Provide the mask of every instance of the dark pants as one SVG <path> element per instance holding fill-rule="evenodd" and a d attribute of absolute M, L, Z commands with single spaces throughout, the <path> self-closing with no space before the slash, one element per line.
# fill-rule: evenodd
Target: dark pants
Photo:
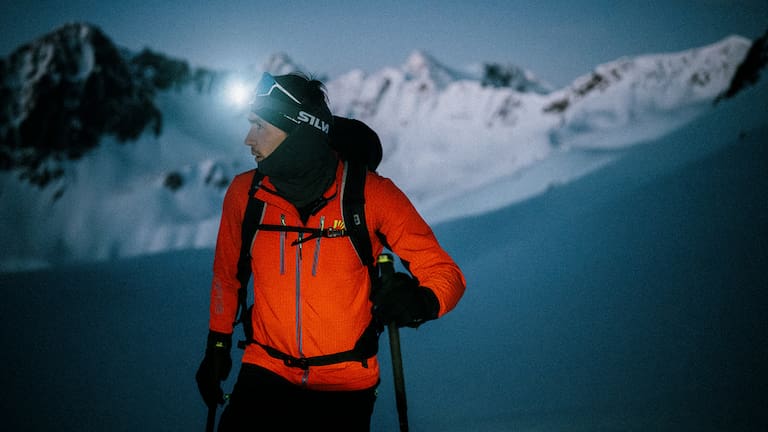
<path fill-rule="evenodd" d="M 235 432 L 276 430 L 285 431 L 309 431 L 318 430 L 360 432 L 370 431 L 370 422 L 376 397 L 376 387 L 364 390 L 331 392 L 308 390 L 292 384 L 276 374 L 260 367 L 243 363 L 239 375 L 229 402 L 223 411 L 219 424 L 218 432 Z"/>

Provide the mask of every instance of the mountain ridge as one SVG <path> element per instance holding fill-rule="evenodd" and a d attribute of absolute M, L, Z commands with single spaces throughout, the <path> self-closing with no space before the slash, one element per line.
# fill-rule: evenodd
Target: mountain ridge
<path fill-rule="evenodd" d="M 412 199 L 421 213 L 432 223 L 488 211 L 534 196 L 621 157 L 622 150 L 677 128 L 711 108 L 712 100 L 727 89 L 726 75 L 732 74 L 751 47 L 748 40 L 736 36 L 695 50 L 660 55 L 681 64 L 695 52 L 725 67 L 710 69 L 709 80 L 692 83 L 693 69 L 682 68 L 686 72 L 659 76 L 663 86 L 642 86 L 627 78 L 586 88 L 591 75 L 578 78 L 568 88 L 552 91 L 532 73 L 512 65 L 487 67 L 484 76 L 454 72 L 417 49 L 402 64 L 367 74 L 358 69 L 325 81 L 334 113 L 363 120 L 378 132 L 385 147 L 380 173 L 393 179 Z M 0 269 L 74 261 L 111 259 L 182 248 L 212 248 L 225 185 L 235 174 L 251 167 L 242 142 L 246 130 L 245 107 L 232 105 L 224 96 L 229 85 L 238 80 L 254 85 L 257 69 L 246 74 L 189 67 L 187 63 L 147 49 L 135 54 L 116 48 L 123 69 L 131 70 L 132 95 L 143 95 L 149 103 L 142 113 L 160 113 L 159 119 L 132 129 L 128 141 L 104 127 L 97 146 L 84 147 L 75 159 L 56 154 L 29 166 L 60 169 L 59 175 L 47 179 L 45 187 L 24 177 L 24 170 L 6 163 L 0 171 L 0 197 L 16 206 L 3 206 L 0 239 L 9 246 Z M 262 68 L 280 74 L 300 67 L 286 53 L 277 53 Z M 4 135 L 0 150 L 3 157 L 24 148 L 5 139 L 14 122 L 0 124 Z M 453 209 L 454 198 L 471 195 L 478 199 L 472 208 Z M 9 83 L 0 81 L 4 113 L 20 113 L 8 108 Z M 636 65 L 650 67 L 659 55 L 633 58 Z M 560 111 L 545 109 L 567 95 L 569 105 Z M 632 65 L 632 59 L 617 60 L 617 65 Z M 695 85 L 707 91 L 696 93 L 689 87 Z M 609 66 L 597 66 L 596 71 L 610 70 Z M 3 60 L 4 72 L 11 63 Z"/>

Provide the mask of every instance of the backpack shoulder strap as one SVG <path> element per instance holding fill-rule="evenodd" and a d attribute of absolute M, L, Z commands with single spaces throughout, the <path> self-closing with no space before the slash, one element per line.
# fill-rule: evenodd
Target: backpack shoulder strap
<path fill-rule="evenodd" d="M 342 201 L 342 206 L 345 228 L 362 263 L 371 270 L 374 265 L 374 261 L 372 247 L 367 227 L 365 216 L 365 200 L 364 196 L 365 182 L 368 169 L 364 164 L 354 161 L 347 161 L 345 164 L 345 171 Z"/>
<path fill-rule="evenodd" d="M 254 169 L 254 174 L 248 194 L 248 200 L 242 223 L 241 232 L 241 245 L 238 263 L 237 278 L 240 284 L 238 292 L 239 313 L 234 324 L 243 323 L 247 308 L 247 289 L 251 274 L 251 258 L 250 249 L 251 243 L 262 217 L 265 204 L 262 200 L 255 198 L 255 194 L 264 176 L 264 174 Z"/>

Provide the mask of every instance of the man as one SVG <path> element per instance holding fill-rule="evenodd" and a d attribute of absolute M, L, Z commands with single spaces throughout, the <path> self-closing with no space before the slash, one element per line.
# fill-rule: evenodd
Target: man
<path fill-rule="evenodd" d="M 379 365 L 369 339 L 371 322 L 415 326 L 441 316 L 454 308 L 465 290 L 465 280 L 459 268 L 438 243 L 431 230 L 406 197 L 390 180 L 368 171 L 365 180 L 365 218 L 375 257 L 387 246 L 407 264 L 414 278 L 400 272 L 386 279 L 374 293 L 371 277 L 349 238 L 316 236 L 308 241 L 298 228 L 344 228 L 342 205 L 346 166 L 328 144 L 333 121 L 322 83 L 299 74 L 275 76 L 265 73 L 258 84 L 249 118 L 251 128 L 245 140 L 258 164 L 258 171 L 265 175 L 254 195 L 265 203 L 260 223 L 277 229 L 259 229 L 250 244 L 255 304 L 246 320 L 252 329 L 234 390 L 220 420 L 219 431 L 258 430 L 279 423 L 282 430 L 369 430 L 379 376 Z M 226 192 L 215 253 L 207 350 L 196 377 L 206 405 L 223 403 L 220 381 L 226 379 L 231 367 L 230 346 L 238 302 L 237 268 L 241 244 L 241 228 L 254 170 L 236 176 Z"/>

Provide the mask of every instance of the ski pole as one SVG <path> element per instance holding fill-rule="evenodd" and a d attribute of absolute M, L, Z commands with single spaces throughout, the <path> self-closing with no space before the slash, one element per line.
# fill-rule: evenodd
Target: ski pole
<path fill-rule="evenodd" d="M 388 323 L 388 331 L 392 363 L 396 402 L 398 414 L 400 430 L 402 432 L 408 432 L 407 406 L 401 348 L 400 345 L 399 330 L 395 322 Z M 378 256 L 378 265 L 382 276 L 385 274 L 390 275 L 394 274 L 394 259 L 393 255 L 384 253 Z"/>
<path fill-rule="evenodd" d="M 214 432 L 215 428 L 218 405 L 218 402 L 208 406 L 208 412 L 206 422 L 206 432 Z M 213 359 L 214 364 L 213 371 L 219 370 L 219 363 L 220 361 L 218 356 L 214 356 Z M 229 398 L 229 394 L 223 394 L 224 401 L 221 403 L 226 403 Z"/>
<path fill-rule="evenodd" d="M 214 432 L 215 423 L 217 411 L 217 407 L 215 404 L 208 407 L 208 412 L 206 424 L 206 432 Z"/>

